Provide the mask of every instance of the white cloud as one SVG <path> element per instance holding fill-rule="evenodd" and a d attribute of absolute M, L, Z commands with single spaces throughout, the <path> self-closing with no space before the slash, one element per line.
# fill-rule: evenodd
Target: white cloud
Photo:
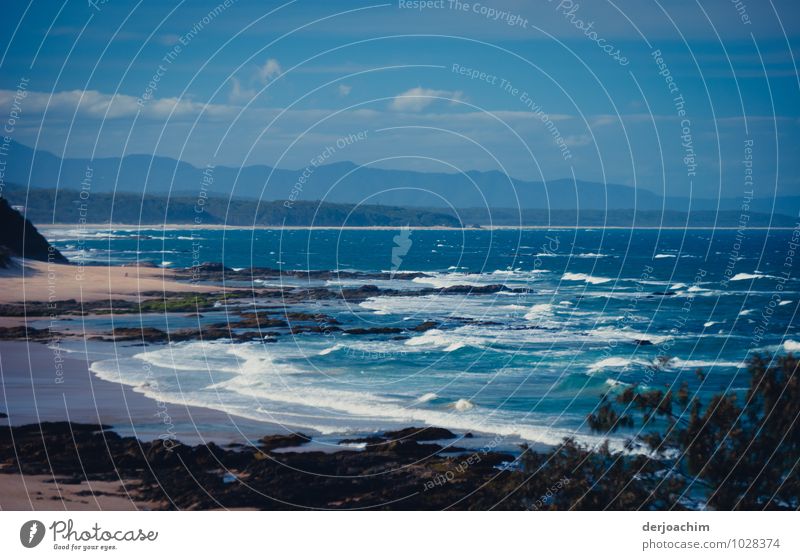
<path fill-rule="evenodd" d="M 229 101 L 233 103 L 237 103 L 250 101 L 256 95 L 256 91 L 253 89 L 243 87 L 239 79 L 235 77 L 231 77 L 231 91 L 229 95 Z"/>
<path fill-rule="evenodd" d="M 349 95 L 352 89 L 352 86 L 344 84 L 339 84 L 338 88 L 338 92 L 340 96 L 345 97 Z"/>
<path fill-rule="evenodd" d="M 258 68 L 257 75 L 258 78 L 264 85 L 282 73 L 282 69 L 278 61 L 273 58 L 269 58 L 263 65 Z"/>
<path fill-rule="evenodd" d="M 439 98 L 443 98 L 455 101 L 463 100 L 464 97 L 462 91 L 454 91 L 429 89 L 418 86 L 410 89 L 400 94 L 394 98 L 390 104 L 391 109 L 397 111 L 405 111 L 418 112 L 430 105 Z"/>
<path fill-rule="evenodd" d="M 173 122 L 195 118 L 202 113 L 205 120 L 229 121 L 242 113 L 242 102 L 250 100 L 256 91 L 246 88 L 237 78 L 231 78 L 232 89 L 229 95 L 229 103 L 205 103 L 186 98 L 169 97 L 165 98 L 154 97 L 148 100 L 141 100 L 131 95 L 102 93 L 96 90 L 74 90 L 51 93 L 30 90 L 21 102 L 22 114 L 36 120 L 41 119 L 46 110 L 48 121 L 71 119 L 77 111 L 77 118 L 85 120 L 116 119 L 131 119 L 139 112 L 139 118 L 154 121 L 164 121 L 168 118 Z M 432 102 L 436 99 L 407 97 L 399 100 L 399 109 L 408 111 L 404 122 L 423 125 L 457 124 L 464 127 L 480 127 L 485 133 L 487 124 L 501 126 L 499 119 L 517 128 L 528 129 L 539 124 L 538 116 L 531 111 L 514 111 L 500 110 L 488 112 L 474 111 L 451 112 L 447 111 L 421 111 L 415 101 Z M 283 111 L 278 107 L 250 107 L 246 111 L 247 118 L 263 122 L 283 113 L 277 125 L 286 126 L 293 132 L 301 130 L 330 115 L 330 109 L 297 109 Z M 367 126 L 392 126 L 398 123 L 395 112 L 370 108 L 362 108 L 345 112 L 339 117 L 350 125 Z M 14 101 L 15 90 L 0 90 L 0 113 L 8 113 Z M 430 90 L 423 90 L 429 95 L 451 99 L 461 93 Z M 552 121 L 575 120 L 570 115 L 549 114 Z"/>
<path fill-rule="evenodd" d="M 282 69 L 280 63 L 275 58 L 270 58 L 262 65 L 256 67 L 254 72 L 244 82 L 249 86 L 260 83 L 264 86 L 282 74 Z M 254 88 L 243 85 L 243 80 L 237 77 L 231 77 L 231 90 L 229 94 L 229 101 L 232 103 L 240 103 L 249 101 L 255 97 L 257 92 Z"/>
<path fill-rule="evenodd" d="M 93 90 L 70 90 L 51 94 L 29 90 L 21 103 L 23 114 L 43 114 L 46 110 L 48 117 L 61 118 L 72 118 L 76 113 L 79 118 L 108 119 L 130 118 L 141 112 L 140 117 L 150 119 L 177 118 L 196 115 L 203 111 L 210 117 L 233 117 L 239 109 L 228 105 L 207 104 L 184 98 L 152 98 L 146 101 L 130 95 L 120 94 L 108 94 Z M 15 90 L 0 90 L 0 107 L 10 107 L 14 101 Z"/>

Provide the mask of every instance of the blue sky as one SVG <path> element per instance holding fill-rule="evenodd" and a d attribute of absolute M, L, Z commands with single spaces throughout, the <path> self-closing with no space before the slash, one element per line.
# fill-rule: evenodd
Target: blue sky
<path fill-rule="evenodd" d="M 741 196 L 744 191 L 744 142 L 752 143 L 755 194 L 800 194 L 800 87 L 796 67 L 800 23 L 797 2 L 670 1 L 544 0 L 468 3 L 466 7 L 444 0 L 422 10 L 395 2 L 228 2 L 83 2 L 5 2 L 2 22 L 0 116 L 8 115 L 21 79 L 27 90 L 12 136 L 16 141 L 67 156 L 102 157 L 142 152 L 174 157 L 196 164 L 266 164 L 301 169 L 340 138 L 366 130 L 366 138 L 337 148 L 329 159 L 394 168 L 437 171 L 502 170 L 514 176 L 534 180 L 569 177 L 634 185 L 669 195 Z M 473 79 L 456 70 L 463 68 L 485 74 Z M 670 92 L 665 67 L 676 89 Z M 661 51 L 661 68 L 652 52 Z"/>

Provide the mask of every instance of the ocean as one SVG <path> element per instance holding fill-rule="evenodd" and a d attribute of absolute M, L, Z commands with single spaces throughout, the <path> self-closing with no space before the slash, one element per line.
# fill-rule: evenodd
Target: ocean
<path fill-rule="evenodd" d="M 63 227 L 42 227 L 43 234 L 72 261 L 113 265 L 145 259 L 165 268 L 190 267 L 202 262 L 219 262 L 235 270 L 262 267 L 295 271 L 363 272 L 365 277 L 300 275 L 230 281 L 231 286 L 323 287 L 334 290 L 368 284 L 399 293 L 372 297 L 358 303 L 332 298 L 291 305 L 291 310 L 326 314 L 347 328 L 399 327 L 401 333 L 354 335 L 338 331 L 279 335 L 268 342 L 196 341 L 147 346 L 119 343 L 114 352 L 92 362 L 91 369 L 99 378 L 124 383 L 155 399 L 211 408 L 242 417 L 330 435 L 359 434 L 412 425 L 432 425 L 479 434 L 498 434 L 537 444 L 554 444 L 569 436 L 592 444 L 604 439 L 588 430 L 586 420 L 605 394 L 612 396 L 633 384 L 642 389 L 675 389 L 685 382 L 704 399 L 721 392 L 743 392 L 748 383 L 747 361 L 752 355 L 800 350 L 797 316 L 800 287 L 796 253 L 800 230 L 520 229 L 421 230 L 404 228 L 373 230 L 307 229 L 92 229 L 87 232 Z M 182 314 L 87 318 L 86 328 L 141 325 L 169 329 L 188 326 L 199 319 Z M 492 293 L 454 293 L 431 288 L 504 285 Z M 222 307 L 201 317 L 206 324 L 219 323 L 240 310 Z M 619 446 L 636 430 L 614 434 L 612 443 Z M 248 311 L 270 303 L 252 299 Z M 435 328 L 413 330 L 424 322 L 435 322 Z"/>

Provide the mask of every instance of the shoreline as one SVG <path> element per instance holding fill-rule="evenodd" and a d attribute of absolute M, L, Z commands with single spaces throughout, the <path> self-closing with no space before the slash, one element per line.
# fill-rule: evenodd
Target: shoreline
<path fill-rule="evenodd" d="M 293 226 L 271 225 L 234 226 L 223 224 L 104 224 L 100 223 L 88 224 L 36 223 L 37 229 L 44 230 L 55 228 L 62 228 L 95 230 L 99 229 L 122 230 L 161 230 L 165 231 L 188 230 L 229 230 L 233 231 L 244 230 L 312 230 L 397 231 L 402 226 Z M 482 225 L 478 228 L 468 227 L 429 226 L 408 226 L 410 230 L 480 231 L 509 230 L 582 230 L 667 230 L 690 231 L 727 230 L 736 231 L 742 228 L 735 226 L 627 226 L 589 225 L 581 226 L 551 225 Z M 748 230 L 770 230 L 793 231 L 797 227 L 779 226 L 747 226 Z"/>
<path fill-rule="evenodd" d="M 0 342 L 0 384 L 3 389 L 0 413 L 0 510 L 74 511 L 85 510 L 218 509 L 343 509 L 388 508 L 443 509 L 481 490 L 498 477 L 520 476 L 517 470 L 505 468 L 519 457 L 469 434 L 458 435 L 446 429 L 424 426 L 352 436 L 336 435 L 336 446 L 317 441 L 313 431 L 298 431 L 260 421 L 252 421 L 201 407 L 165 403 L 170 425 L 168 438 L 163 437 L 166 428 L 158 425 L 164 413 L 159 402 L 134 391 L 130 386 L 100 379 L 87 369 L 88 358 L 68 354 L 56 371 L 53 350 L 40 343 Z M 459 484 L 432 483 L 443 472 L 459 472 L 469 491 Z"/>
<path fill-rule="evenodd" d="M 69 351 L 60 346 L 54 348 L 48 342 L 0 340 L 0 385 L 3 391 L 0 397 L 0 411 L 8 416 L 1 421 L 13 426 L 44 422 L 65 421 L 106 425 L 120 435 L 131 436 L 143 441 L 170 440 L 192 445 L 215 443 L 219 445 L 252 445 L 266 434 L 283 437 L 300 432 L 307 434 L 313 439 L 304 446 L 304 450 L 331 453 L 347 448 L 338 442 L 345 440 L 373 437 L 377 434 L 405 428 L 414 422 L 400 423 L 387 422 L 366 430 L 342 430 L 324 434 L 312 428 L 237 415 L 215 408 L 173 400 L 157 400 L 120 381 L 104 379 L 91 370 L 91 364 L 106 357 L 100 351 L 113 348 L 115 355 L 119 353 L 114 342 L 91 342 L 86 352 Z M 494 448 L 505 451 L 516 449 L 525 440 L 518 435 L 472 430 L 470 437 L 477 446 L 491 441 Z M 548 450 L 554 446 L 545 442 L 527 441 L 527 445 L 538 450 Z"/>

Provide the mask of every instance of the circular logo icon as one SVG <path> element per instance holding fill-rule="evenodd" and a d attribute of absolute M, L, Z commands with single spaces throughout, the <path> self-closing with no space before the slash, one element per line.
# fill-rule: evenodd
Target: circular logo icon
<path fill-rule="evenodd" d="M 45 535 L 45 526 L 41 521 L 35 520 L 30 520 L 23 524 L 20 530 L 20 540 L 22 545 L 27 548 L 33 548 L 40 544 Z"/>

